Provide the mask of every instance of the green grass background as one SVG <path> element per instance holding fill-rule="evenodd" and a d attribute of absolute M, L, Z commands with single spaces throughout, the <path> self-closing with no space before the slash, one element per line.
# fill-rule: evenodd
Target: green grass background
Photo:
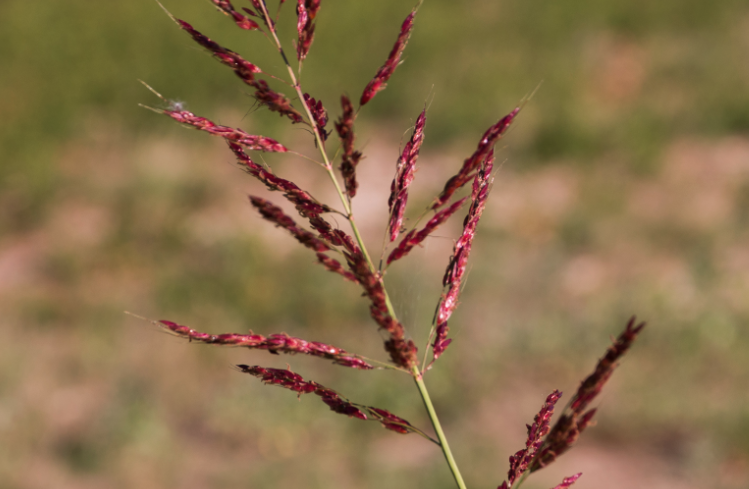
<path fill-rule="evenodd" d="M 479 232 L 461 305 L 451 323 L 456 342 L 426 379 L 470 487 L 496 487 L 505 473 L 507 457 L 522 446 L 525 426 L 553 387 L 571 393 L 632 313 L 650 325 L 602 398 L 599 422 L 564 459 L 528 481 L 527 488 L 551 487 L 579 469 L 586 473 L 575 487 L 749 487 L 749 5 L 741 1 L 658 0 L 651 1 L 427 0 L 419 13 L 405 59 L 387 87 L 363 110 L 356 130 L 366 155 L 360 183 L 376 187 L 356 201 L 372 250 L 379 251 L 385 202 L 398 146 L 425 103 L 429 106 L 427 134 L 411 208 L 427 202 L 475 145 L 480 134 L 543 82 L 500 147 L 502 166 Z M 383 359 L 381 340 L 356 289 L 314 265 L 311 255 L 251 213 L 244 195 L 264 191 L 236 170 L 221 142 L 179 127 L 136 104 L 159 105 L 138 78 L 202 116 L 278 139 L 312 155 L 307 133 L 256 107 L 246 88 L 174 26 L 154 2 L 6 2 L 0 3 L 0 321 L 0 487 L 27 488 L 453 487 L 438 450 L 425 442 L 332 414 L 322 403 L 268 387 L 231 370 L 234 363 L 286 366 L 364 403 L 386 408 L 424 427 L 427 422 L 410 379 L 387 372 L 354 372 L 311 359 L 187 345 L 121 313 L 127 310 L 150 317 L 167 318 L 210 332 L 286 332 Z M 356 98 L 384 60 L 411 5 L 398 1 L 361 2 L 323 1 L 315 43 L 302 72 L 305 89 L 325 103 L 333 120 L 342 91 Z M 424 341 L 445 261 L 460 226 L 457 221 L 387 276 L 399 313 L 419 343 Z M 285 72 L 271 45 L 260 34 L 242 32 L 205 2 L 163 2 L 175 15 L 279 77 Z M 333 200 L 326 177 L 302 159 L 267 157 L 280 173 Z M 293 2 L 286 2 L 280 29 L 290 51 L 294 30 Z"/>

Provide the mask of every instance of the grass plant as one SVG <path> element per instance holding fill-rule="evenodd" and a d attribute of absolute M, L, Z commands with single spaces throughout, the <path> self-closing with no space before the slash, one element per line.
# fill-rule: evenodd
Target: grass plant
<path fill-rule="evenodd" d="M 387 201 L 389 215 L 379 261 L 364 243 L 352 205 L 361 182 L 357 178 L 357 166 L 365 163 L 364 151 L 356 145 L 355 122 L 365 107 L 385 88 L 397 69 L 413 31 L 422 0 L 405 16 L 388 56 L 356 101 L 345 94 L 340 98 L 340 115 L 329 130 L 329 113 L 321 100 L 303 89 L 301 76 L 304 60 L 311 55 L 321 0 L 298 0 L 295 7 L 297 17 L 296 60 L 291 59 L 278 34 L 277 23 L 293 7 L 281 0 L 273 12 L 264 0 L 251 0 L 251 7 L 236 8 L 230 0 L 210 0 L 215 7 L 249 35 L 264 36 L 277 49 L 287 72 L 272 74 L 200 32 L 193 25 L 169 15 L 178 26 L 251 89 L 257 104 L 308 130 L 319 153 L 312 158 L 270 137 L 250 134 L 241 129 L 221 125 L 186 110 L 183 104 L 172 101 L 150 88 L 161 100 L 164 106 L 151 109 L 185 125 L 225 140 L 239 167 L 290 203 L 306 223 L 302 225 L 275 203 L 261 196 L 249 196 L 250 205 L 266 220 L 285 230 L 303 246 L 313 251 L 322 267 L 359 287 L 369 303 L 370 314 L 382 334 L 388 361 L 366 358 L 339 347 L 283 334 L 207 334 L 165 319 L 157 322 L 160 328 L 191 341 L 264 350 L 272 354 L 301 354 L 330 360 L 336 365 L 361 370 L 388 369 L 412 377 L 423 403 L 435 435 L 384 409 L 357 403 L 335 391 L 289 370 L 237 364 L 238 371 L 297 393 L 317 395 L 334 412 L 362 420 L 373 420 L 397 434 L 417 434 L 440 449 L 458 488 L 467 487 L 434 406 L 424 378 L 450 346 L 449 321 L 458 304 L 477 227 L 489 197 L 495 173 L 495 147 L 519 115 L 522 106 L 515 107 L 484 132 L 471 155 L 467 157 L 428 206 L 407 221 L 408 197 L 426 130 L 427 108 L 421 110 L 393 170 L 394 176 Z M 510 457 L 507 477 L 498 489 L 518 489 L 530 474 L 547 466 L 572 446 L 582 432 L 591 424 L 597 409 L 590 406 L 644 326 L 632 318 L 572 397 L 553 425 L 552 418 L 562 393 L 556 390 L 547 396 L 528 430 L 526 445 Z M 428 339 L 413 339 L 396 315 L 387 286 L 387 270 L 433 234 L 442 224 L 465 207 L 469 207 L 447 264 Z M 317 165 L 328 175 L 339 202 L 323 202 L 289 179 L 276 175 L 269 166 L 261 162 L 261 153 L 288 153 Z M 564 479 L 555 489 L 568 488 L 580 477 L 579 473 Z M 348 225 L 340 228 L 337 217 Z M 336 133 L 338 144 L 330 137 Z"/>

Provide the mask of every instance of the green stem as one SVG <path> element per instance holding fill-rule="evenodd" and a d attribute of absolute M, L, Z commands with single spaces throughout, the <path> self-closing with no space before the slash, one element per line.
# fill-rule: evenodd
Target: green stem
<path fill-rule="evenodd" d="M 438 439 L 442 450 L 448 465 L 457 484 L 460 489 L 467 489 L 461 475 L 459 469 L 450 449 L 448 442 L 443 431 L 425 384 L 418 367 L 414 366 L 411 370 L 420 393 Z"/>

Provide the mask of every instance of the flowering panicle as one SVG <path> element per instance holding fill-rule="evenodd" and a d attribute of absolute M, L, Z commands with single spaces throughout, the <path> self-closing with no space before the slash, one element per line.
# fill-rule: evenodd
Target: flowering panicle
<path fill-rule="evenodd" d="M 390 219 L 388 228 L 390 241 L 395 241 L 399 235 L 402 224 L 408 197 L 408 189 L 414 178 L 415 166 L 423 140 L 423 136 L 426 119 L 425 113 L 427 109 L 424 109 L 417 119 L 413 133 L 409 141 L 405 146 L 400 157 L 398 159 L 396 169 L 396 174 L 391 184 L 391 193 L 388 200 Z"/>
<path fill-rule="evenodd" d="M 238 365 L 241 371 L 259 378 L 266 384 L 276 385 L 296 392 L 300 395 L 314 393 L 322 398 L 323 402 L 329 406 L 334 412 L 363 420 L 375 420 L 381 423 L 386 429 L 404 434 L 412 432 L 421 433 L 407 421 L 383 409 L 353 403 L 336 392 L 313 381 L 306 381 L 299 375 L 289 370 L 266 368 L 256 366 Z"/>
<path fill-rule="evenodd" d="M 322 140 L 326 141 L 330 133 L 324 129 L 328 121 L 328 115 L 321 101 L 317 100 L 305 92 L 304 97 L 305 101 L 310 109 L 316 126 Z"/>
<path fill-rule="evenodd" d="M 516 108 L 509 114 L 501 119 L 487 130 L 484 134 L 476 150 L 471 157 L 465 160 L 463 165 L 458 174 L 449 179 L 440 195 L 435 201 L 431 208 L 437 209 L 446 203 L 456 191 L 462 187 L 471 180 L 484 161 L 492 150 L 497 141 L 499 141 L 519 112 L 520 108 Z"/>
<path fill-rule="evenodd" d="M 341 116 L 335 124 L 336 131 L 341 140 L 342 148 L 342 161 L 340 166 L 340 170 L 343 177 L 346 193 L 349 198 L 353 198 L 356 194 L 358 186 L 356 179 L 355 168 L 362 157 L 362 153 L 354 149 L 354 143 L 355 137 L 353 126 L 356 115 L 352 104 L 350 100 L 346 95 L 341 95 L 341 103 L 343 111 Z"/>
<path fill-rule="evenodd" d="M 308 53 L 313 40 L 315 27 L 314 20 L 320 8 L 320 0 L 298 0 L 297 9 L 298 21 L 297 26 L 298 34 L 297 53 L 299 61 L 303 61 L 306 57 Z"/>
<path fill-rule="evenodd" d="M 289 118 L 294 123 L 303 122 L 303 117 L 292 105 L 288 98 L 270 88 L 265 80 L 256 79 L 255 74 L 262 73 L 259 67 L 245 60 L 238 54 L 220 45 L 195 29 L 188 23 L 178 19 L 177 23 L 184 30 L 199 44 L 212 52 L 214 56 L 225 65 L 230 67 L 243 82 L 256 89 L 254 96 L 261 104 L 266 105 L 269 109 Z"/>
<path fill-rule="evenodd" d="M 274 354 L 284 353 L 289 354 L 304 354 L 328 359 L 339 365 L 365 370 L 370 370 L 375 368 L 358 356 L 349 353 L 342 349 L 326 344 L 318 342 L 310 342 L 284 334 L 272 334 L 267 337 L 257 334 L 242 335 L 234 333 L 214 335 L 196 331 L 186 326 L 180 325 L 172 321 L 160 320 L 160 325 L 166 330 L 178 336 L 206 344 L 221 345 L 228 345 L 260 350 L 266 350 Z"/>
<path fill-rule="evenodd" d="M 409 39 L 413 27 L 416 10 L 415 8 L 407 17 L 402 24 L 400 32 L 398 37 L 384 65 L 378 71 L 375 76 L 368 84 L 365 88 L 360 99 L 360 107 L 369 102 L 378 92 L 386 88 L 386 83 L 392 75 L 401 61 L 402 54 Z"/>
<path fill-rule="evenodd" d="M 635 325 L 636 319 L 632 316 L 625 329 L 609 348 L 603 358 L 599 360 L 593 373 L 583 381 L 571 401 L 569 407 L 565 410 L 544 441 L 531 467 L 531 471 L 536 471 L 550 464 L 560 455 L 569 449 L 586 427 L 590 425 L 596 409 L 585 410 L 599 393 L 618 365 L 617 361 L 624 355 L 644 327 L 645 323 Z"/>
<path fill-rule="evenodd" d="M 461 286 L 476 229 L 487 200 L 492 180 L 491 175 L 494 160 L 493 149 L 486 154 L 480 168 L 475 175 L 472 190 L 471 205 L 464 221 L 464 228 L 461 236 L 456 243 L 443 279 L 443 286 L 448 288 L 447 292 L 442 295 L 436 314 L 436 330 L 434 343 L 432 344 L 433 362 L 446 350 L 452 340 L 447 338 L 448 330 L 448 320 L 457 306 Z"/>
<path fill-rule="evenodd" d="M 216 124 L 208 119 L 196 116 L 191 112 L 184 110 L 163 110 L 163 113 L 167 115 L 176 121 L 190 126 L 213 135 L 221 137 L 251 150 L 269 152 L 288 152 L 287 148 L 273 139 L 261 136 L 251 135 L 240 129 L 233 128 L 226 126 Z"/>
<path fill-rule="evenodd" d="M 238 27 L 245 30 L 258 30 L 259 26 L 256 22 L 237 12 L 229 0 L 211 0 L 214 5 L 221 11 L 227 15 L 232 17 Z"/>
<path fill-rule="evenodd" d="M 547 397 L 545 402 L 536 416 L 532 425 L 526 425 L 528 434 L 526 442 L 526 447 L 520 450 L 509 458 L 510 468 L 508 472 L 508 479 L 499 486 L 498 489 L 510 489 L 515 482 L 528 468 L 530 463 L 532 462 L 539 448 L 543 442 L 543 437 L 550 431 L 549 422 L 554 412 L 554 407 L 563 394 L 559 391 L 555 390 Z"/>
<path fill-rule="evenodd" d="M 407 255 L 413 248 L 421 243 L 443 223 L 457 211 L 464 203 L 468 197 L 464 197 L 454 203 L 449 207 L 438 212 L 429 220 L 422 230 L 418 232 L 414 229 L 408 232 L 402 239 L 396 248 L 390 254 L 387 259 L 387 265 Z"/>

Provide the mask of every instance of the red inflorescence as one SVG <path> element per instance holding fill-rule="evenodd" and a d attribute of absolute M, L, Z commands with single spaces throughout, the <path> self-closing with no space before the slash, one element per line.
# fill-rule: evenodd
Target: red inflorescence
<path fill-rule="evenodd" d="M 377 93 L 386 88 L 386 83 L 392 75 L 399 64 L 413 27 L 413 22 L 416 12 L 414 9 L 407 17 L 402 24 L 400 33 L 384 65 L 378 71 L 375 76 L 368 84 L 365 88 L 360 99 L 360 107 L 369 102 Z"/>
<path fill-rule="evenodd" d="M 413 133 L 409 141 L 405 146 L 397 162 L 396 174 L 391 184 L 391 193 L 388 200 L 388 204 L 390 213 L 390 219 L 388 229 L 391 242 L 395 241 L 399 235 L 403 220 L 408 197 L 408 189 L 414 178 L 415 166 L 423 140 L 424 129 L 426 120 L 425 111 L 424 109 L 417 119 Z"/>
<path fill-rule="evenodd" d="M 235 346 L 261 350 L 267 350 L 273 353 L 302 354 L 320 357 L 332 360 L 337 364 L 358 369 L 369 370 L 374 368 L 360 357 L 349 353 L 342 349 L 319 342 L 310 342 L 284 334 L 273 334 L 267 337 L 257 334 L 244 335 L 231 333 L 215 335 L 196 331 L 188 327 L 166 320 L 159 320 L 160 325 L 165 329 L 181 337 L 207 344 Z"/>

